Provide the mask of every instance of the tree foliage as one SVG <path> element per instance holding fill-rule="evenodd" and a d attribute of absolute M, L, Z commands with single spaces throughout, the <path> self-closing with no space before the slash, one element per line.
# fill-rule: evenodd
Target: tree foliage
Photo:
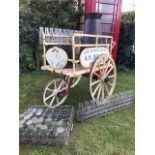
<path fill-rule="evenodd" d="M 50 27 L 55 27 L 72 29 L 76 29 L 77 24 L 76 22 L 79 17 L 79 12 L 76 8 L 76 4 L 75 0 L 20 0 L 19 5 L 20 16 L 19 17 L 19 28 L 20 46 L 19 51 L 20 49 L 20 68 L 21 70 L 25 70 L 28 66 L 34 66 L 31 68 L 34 68 L 39 69 L 40 65 L 39 66 L 40 58 L 38 40 L 38 34 L 39 26 Z"/>
<path fill-rule="evenodd" d="M 123 13 L 122 18 L 121 26 L 120 31 L 120 35 L 118 51 L 117 60 L 117 64 L 122 65 L 128 68 L 133 68 L 135 64 L 135 13 L 133 12 L 126 12 L 128 13 Z"/>
<path fill-rule="evenodd" d="M 19 3 L 19 9 L 20 13 L 19 18 L 19 35 L 20 39 L 19 43 L 20 43 L 19 51 L 20 51 L 19 55 L 20 69 L 21 71 L 29 69 L 35 69 L 39 70 L 40 68 L 41 53 L 39 51 L 38 34 L 39 30 L 39 26 L 48 27 L 54 27 L 72 29 L 77 29 L 77 23 L 80 16 L 80 11 L 76 10 L 77 5 L 75 0 L 20 0 Z M 126 67 L 134 67 L 135 59 L 134 47 L 135 37 L 135 17 L 134 12 L 130 12 L 128 13 L 124 13 L 122 17 L 122 18 L 119 43 L 118 52 L 117 64 L 122 65 Z"/>

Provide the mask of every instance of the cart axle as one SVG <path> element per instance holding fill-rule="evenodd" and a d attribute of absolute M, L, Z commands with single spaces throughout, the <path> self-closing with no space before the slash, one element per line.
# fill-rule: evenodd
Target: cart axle
<path fill-rule="evenodd" d="M 109 80 L 108 76 L 104 78 L 104 82 L 106 82 L 106 84 Z"/>

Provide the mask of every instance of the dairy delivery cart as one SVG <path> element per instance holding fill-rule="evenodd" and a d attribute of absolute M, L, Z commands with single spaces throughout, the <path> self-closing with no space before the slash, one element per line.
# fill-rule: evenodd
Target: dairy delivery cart
<path fill-rule="evenodd" d="M 42 31 L 43 58 L 43 66 L 40 68 L 43 70 L 49 71 L 53 74 L 59 75 L 57 77 L 53 76 L 53 77 L 45 86 L 43 93 L 43 101 L 44 105 L 51 108 L 55 108 L 59 106 L 64 103 L 68 96 L 71 89 L 77 85 L 83 75 L 85 74 L 89 75 L 89 89 L 90 95 L 93 100 L 98 100 L 101 98 L 105 98 L 109 96 L 113 93 L 115 87 L 116 79 L 116 66 L 114 61 L 112 57 L 112 50 L 115 44 L 114 45 L 113 37 L 109 36 L 101 35 L 83 34 L 82 32 L 75 31 L 71 31 L 71 33 L 53 33 L 54 30 L 52 30 L 52 33 L 47 33 Z"/>

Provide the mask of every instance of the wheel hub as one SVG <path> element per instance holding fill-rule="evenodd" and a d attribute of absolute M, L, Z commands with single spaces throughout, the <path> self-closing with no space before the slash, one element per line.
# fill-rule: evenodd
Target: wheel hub
<path fill-rule="evenodd" d="M 53 90 L 53 95 L 56 96 L 58 96 L 56 95 L 60 92 L 57 90 Z"/>
<path fill-rule="evenodd" d="M 62 97 L 66 96 L 66 92 L 65 94 L 66 91 L 60 91 L 62 92 L 58 92 L 57 95 L 58 97 Z"/>
<path fill-rule="evenodd" d="M 103 79 L 103 80 L 105 83 L 109 81 L 109 80 L 108 76 Z"/>

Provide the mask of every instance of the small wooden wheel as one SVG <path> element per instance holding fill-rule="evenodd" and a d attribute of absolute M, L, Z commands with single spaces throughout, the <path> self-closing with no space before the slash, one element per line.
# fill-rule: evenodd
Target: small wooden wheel
<path fill-rule="evenodd" d="M 116 81 L 116 66 L 114 61 L 110 55 L 103 54 L 105 55 L 100 56 L 95 62 L 92 68 L 90 75 L 89 82 L 89 86 L 90 94 L 93 100 L 99 100 L 101 98 L 105 98 L 111 95 L 112 95 L 113 92 L 115 87 Z"/>
<path fill-rule="evenodd" d="M 45 105 L 46 106 L 50 108 L 55 108 L 59 106 L 63 103 L 64 103 L 68 96 L 68 93 L 66 93 L 68 88 L 68 83 L 62 78 L 58 78 L 54 79 L 48 82 L 45 87 L 44 89 L 43 96 L 43 102 Z"/>

